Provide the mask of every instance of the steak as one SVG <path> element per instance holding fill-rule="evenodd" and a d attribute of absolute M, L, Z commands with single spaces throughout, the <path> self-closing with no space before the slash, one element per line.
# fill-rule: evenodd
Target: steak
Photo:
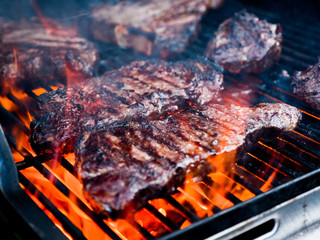
<path fill-rule="evenodd" d="M 168 62 L 160 60 L 136 61 L 117 70 L 107 72 L 103 76 L 78 83 L 66 88 L 60 88 L 55 91 L 46 92 L 39 97 L 39 104 L 34 110 L 34 120 L 31 124 L 31 135 L 30 139 L 31 145 L 38 154 L 44 152 L 51 153 L 56 152 L 63 153 L 72 152 L 74 144 L 83 129 L 88 129 L 100 125 L 104 125 L 127 120 L 145 118 L 153 119 L 166 112 L 173 112 L 194 106 L 200 106 L 214 100 L 222 86 L 223 77 L 221 68 L 212 61 L 205 58 L 200 57 L 192 60 L 173 62 Z"/>
<path fill-rule="evenodd" d="M 300 112 L 294 107 L 284 104 L 261 104 L 254 108 L 240 107 L 233 105 L 225 106 L 216 104 L 212 104 L 203 111 L 191 110 L 175 113 L 163 119 L 141 122 L 126 122 L 97 128 L 85 131 L 76 145 L 76 160 L 77 172 L 83 184 L 84 194 L 96 212 L 112 217 L 125 217 L 144 206 L 148 200 L 158 197 L 162 194 L 170 194 L 179 186 L 183 185 L 186 174 L 195 170 L 192 174 L 203 175 L 214 169 L 209 163 L 208 157 L 218 155 L 232 151 L 237 151 L 237 158 L 241 157 L 252 143 L 256 141 L 262 136 L 273 136 L 281 131 L 289 131 L 295 128 L 301 116 Z"/>
<path fill-rule="evenodd" d="M 196 36 L 201 18 L 205 13 L 209 6 L 209 0 L 175 0 L 177 1 L 165 0 L 161 1 L 155 0 L 127 0 L 123 1 L 114 1 L 114 3 L 105 3 L 97 6 L 92 9 L 89 31 L 94 39 L 110 43 L 114 43 L 122 47 L 131 48 L 149 55 L 153 55 L 160 56 L 164 58 L 184 51 L 187 46 Z"/>
<path fill-rule="evenodd" d="M 46 25 L 40 22 L 36 19 L 32 19 L 28 21 L 26 19 L 19 22 L 8 21 L 0 26 L 0 63 L 2 63 L 0 71 L 0 86 L 3 86 L 9 80 L 13 82 L 16 86 L 27 86 L 30 90 L 30 85 L 34 85 L 40 82 L 44 82 L 48 84 L 52 83 L 56 79 L 65 79 L 67 69 L 74 73 L 90 76 L 93 74 L 93 66 L 98 57 L 97 51 L 92 43 L 82 38 L 77 36 L 76 32 L 72 30 L 61 26 L 53 22 L 46 22 Z"/>
<path fill-rule="evenodd" d="M 230 72 L 237 74 L 240 73 L 258 73 L 262 72 L 274 64 L 279 58 L 281 53 L 282 33 L 281 25 L 271 24 L 264 20 L 260 20 L 257 16 L 246 11 L 239 11 L 241 12 L 235 13 L 233 17 L 226 20 L 221 24 L 208 44 L 204 55 L 214 60 Z"/>
<path fill-rule="evenodd" d="M 320 110 L 320 59 L 319 57 L 318 63 L 312 66 L 309 66 L 306 70 L 297 72 L 295 72 L 292 78 L 292 83 L 293 93 L 294 93 L 298 96 L 306 100 L 310 105 L 319 110 Z"/>

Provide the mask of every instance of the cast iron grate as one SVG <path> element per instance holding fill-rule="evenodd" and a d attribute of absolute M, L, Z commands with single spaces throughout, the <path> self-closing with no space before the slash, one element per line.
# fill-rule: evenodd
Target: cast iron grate
<path fill-rule="evenodd" d="M 231 7 L 232 3 L 228 2 L 222 9 L 209 12 L 202 21 L 202 29 L 196 41 L 190 45 L 186 52 L 172 59 L 190 58 L 202 53 L 214 30 L 223 20 L 232 15 L 235 11 L 245 8 L 270 21 L 281 22 L 284 32 L 283 51 L 279 63 L 269 71 L 259 75 L 238 76 L 226 73 L 225 78 L 226 89 L 235 89 L 244 91 L 252 90 L 254 97 L 253 105 L 260 102 L 284 102 L 295 106 L 303 112 L 303 119 L 299 124 L 295 131 L 280 136 L 275 140 L 261 139 L 253 148 L 249 150 L 246 158 L 238 161 L 232 173 L 234 183 L 251 192 L 255 197 L 244 202 L 231 192 L 226 191 L 224 197 L 235 206 L 226 210 L 222 209 L 214 204 L 212 208 L 213 216 L 200 219 L 190 207 L 181 204 L 172 196 L 163 196 L 164 200 L 178 211 L 184 219 L 192 222 L 191 227 L 181 230 L 178 224 L 162 214 L 150 203 L 144 208 L 167 229 L 161 239 L 181 238 L 206 237 L 222 230 L 304 192 L 320 184 L 314 177 L 319 175 L 320 157 L 320 112 L 312 108 L 305 102 L 292 95 L 290 87 L 290 79 L 280 75 L 283 69 L 291 73 L 296 70 L 303 70 L 307 65 L 316 63 L 316 57 L 320 55 L 319 38 L 320 29 L 318 24 L 306 26 L 304 22 L 292 22 L 281 18 L 279 15 L 237 2 Z M 34 168 L 60 192 L 101 228 L 111 239 L 121 239 L 120 234 L 107 224 L 104 218 L 96 214 L 62 181 L 51 172 L 46 163 L 55 158 L 49 155 L 34 156 L 27 150 L 18 146 L 10 131 L 12 125 L 18 126 L 21 131 L 28 135 L 30 130 L 21 120 L 19 116 L 0 106 L 1 123 L 6 133 L 6 138 L 13 152 L 19 153 L 24 159 L 16 163 L 20 183 L 45 206 L 48 211 L 59 221 L 66 232 L 76 239 L 85 239 L 83 233 L 27 178 L 23 174 L 23 169 Z M 134 60 L 148 58 L 128 50 L 100 43 L 96 43 L 102 54 L 102 60 L 97 68 L 97 73 L 116 68 L 129 63 Z M 130 223 L 145 239 L 155 239 L 152 234 L 138 222 L 134 221 Z M 66 159 L 62 157 L 57 164 L 61 165 L 66 171 L 75 176 L 73 165 Z M 11 94 L 6 96 L 23 111 L 27 109 L 24 103 Z M 265 192 L 260 189 L 268 180 L 275 171 L 277 176 L 270 182 L 271 190 Z M 202 189 L 208 189 L 212 184 L 212 179 L 208 177 L 201 184 Z M 265 204 L 264 200 L 285 192 L 284 196 Z M 242 104 L 242 99 L 228 97 L 224 100 L 231 103 L 235 102 Z M 37 95 L 27 88 L 26 93 L 36 101 Z M 250 208 L 250 204 L 255 204 L 255 211 L 247 213 L 246 209 Z M 49 91 L 51 86 L 40 86 Z M 200 233 L 203 228 L 207 230 Z M 219 222 L 219 226 L 213 224 Z M 234 213 L 236 217 L 230 216 Z"/>

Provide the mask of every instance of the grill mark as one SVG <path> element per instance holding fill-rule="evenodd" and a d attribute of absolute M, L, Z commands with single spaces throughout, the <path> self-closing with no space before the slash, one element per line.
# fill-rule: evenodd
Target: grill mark
<path fill-rule="evenodd" d="M 199 141 L 196 141 L 192 140 L 192 143 L 199 147 L 203 148 L 205 152 L 210 152 L 214 149 L 209 148 L 206 146 L 202 145 L 200 141 L 202 140 L 200 138 Z M 178 136 L 183 139 L 187 142 L 188 142 L 191 140 L 184 136 L 183 135 L 181 128 L 179 127 L 175 132 L 177 135 Z M 179 125 L 183 125 L 180 123 L 183 121 L 185 122 L 183 119 L 179 118 L 180 121 L 175 122 L 178 123 Z M 186 124 L 189 125 L 189 124 L 187 121 Z"/>
<path fill-rule="evenodd" d="M 166 82 L 167 83 L 171 86 L 175 88 L 180 88 L 180 87 L 172 82 L 167 80 L 168 79 L 162 78 L 161 78 L 153 74 L 153 73 L 158 70 L 156 69 L 153 71 L 147 70 L 149 69 L 143 69 L 148 71 L 147 73 L 142 71 L 142 69 L 141 71 L 139 68 L 138 73 L 143 75 L 152 76 L 154 78 L 158 81 Z M 164 68 L 167 68 L 167 66 L 164 66 Z M 152 86 L 154 87 L 155 86 L 151 85 Z M 165 77 L 164 75 L 163 77 Z M 155 80 L 154 82 L 156 82 Z M 150 84 L 149 82 L 148 84 Z M 156 89 L 158 89 L 157 87 Z M 152 85 L 152 82 L 151 83 Z"/>
<path fill-rule="evenodd" d="M 115 99 L 122 103 L 126 105 L 130 105 L 131 104 L 127 102 L 126 98 L 118 96 L 116 93 L 109 90 L 105 88 L 102 88 L 104 92 L 110 95 L 112 99 Z"/>
<path fill-rule="evenodd" d="M 158 151 L 155 148 L 155 147 L 150 144 L 150 141 L 148 141 L 147 137 L 151 138 L 151 141 L 153 141 L 157 142 L 153 135 L 149 136 L 148 126 L 147 128 L 142 128 L 141 131 L 143 138 L 143 143 L 142 147 L 144 151 L 153 157 L 156 162 L 160 162 L 157 160 L 160 159 L 165 160 L 168 164 L 172 166 L 176 166 L 176 163 L 172 160 L 170 159 L 159 155 Z M 162 165 L 164 164 L 159 164 Z M 169 150 L 171 150 L 170 148 Z M 145 145 L 147 146 L 144 146 Z"/>

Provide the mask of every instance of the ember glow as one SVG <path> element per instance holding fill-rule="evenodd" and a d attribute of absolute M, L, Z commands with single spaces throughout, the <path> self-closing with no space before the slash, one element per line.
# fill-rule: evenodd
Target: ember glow
<path fill-rule="evenodd" d="M 76 176 L 68 171 L 62 166 L 60 158 L 54 158 L 43 165 L 51 175 L 44 177 L 36 168 L 32 167 L 26 168 L 20 172 L 43 194 L 78 228 L 82 231 L 85 237 L 89 239 L 109 239 L 108 235 L 103 231 L 97 223 L 93 221 L 86 211 L 92 212 L 91 206 L 84 197 L 82 193 L 82 184 Z M 212 181 L 202 181 L 189 174 L 186 178 L 184 186 L 177 189 L 177 192 L 171 196 L 186 209 L 200 218 L 204 218 L 215 214 L 216 209 L 225 209 L 233 206 L 235 204 L 225 196 L 231 193 L 242 201 L 244 201 L 255 196 L 243 187 L 232 180 L 232 175 L 230 170 L 234 164 L 234 153 L 224 154 L 209 159 L 216 171 L 207 176 Z M 156 237 L 160 237 L 173 231 L 171 228 L 154 216 L 151 210 L 145 208 L 135 213 L 131 219 L 119 219 L 114 221 L 107 219 L 101 221 L 115 232 L 122 239 L 145 239 L 138 230 L 136 225 L 138 224 L 145 229 L 152 235 Z M 184 228 L 190 225 L 191 221 L 184 213 L 179 211 L 164 199 L 149 200 L 150 205 L 155 208 L 158 213 L 167 218 L 179 228 Z M 16 162 L 22 161 L 25 157 L 22 151 L 26 151 L 36 156 L 30 146 L 27 134 L 22 132 L 17 127 L 19 135 L 13 134 L 17 142 L 17 149 L 12 151 Z M 48 216 L 66 235 L 70 240 L 71 237 L 63 228 L 62 224 L 56 219 L 50 211 L 46 209 L 38 199 L 38 193 L 31 194 L 26 187 L 25 190 L 38 205 Z M 17 104 L 11 101 L 6 97 L 1 97 L 1 105 L 11 112 L 15 112 L 20 109 Z M 13 89 L 11 93 L 22 103 L 28 103 L 29 96 Z M 24 114 L 17 112 L 24 125 L 29 129 L 31 118 L 28 111 Z M 57 187 L 57 180 L 69 189 L 68 195 L 63 194 Z M 73 153 L 62 157 L 73 166 L 75 163 L 75 157 Z M 77 77 L 67 70 L 68 84 L 77 80 Z M 39 95 L 47 91 L 42 88 L 32 90 L 34 94 Z M 51 89 L 57 89 L 53 85 Z"/>
<path fill-rule="evenodd" d="M 57 218 L 37 199 L 40 192 L 54 204 L 77 228 L 81 230 L 87 239 L 110 239 L 101 227 L 103 223 L 122 239 L 144 239 L 137 224 L 155 237 L 160 237 L 175 230 L 170 224 L 162 222 L 154 215 L 159 214 L 167 219 L 179 229 L 185 228 L 192 224 L 192 220 L 183 212 L 176 208 L 164 199 L 155 199 L 148 202 L 150 206 L 132 214 L 130 218 L 114 220 L 100 218 L 95 222 L 92 218 L 94 214 L 90 205 L 83 195 L 81 181 L 63 166 L 61 158 L 58 152 L 51 160 L 42 164 L 50 176 L 45 176 L 32 166 L 20 171 L 39 191 L 32 194 L 27 188 L 22 186 L 32 199 L 65 234 L 69 239 L 73 239 L 65 230 Z M 211 216 L 217 212 L 235 205 L 235 198 L 244 201 L 256 196 L 233 179 L 235 163 L 235 151 L 208 158 L 214 169 L 205 179 L 196 178 L 191 173 L 187 175 L 184 186 L 178 188 L 176 193 L 170 196 L 191 213 L 200 218 Z M 32 119 L 27 106 L 34 100 L 20 89 L 16 89 L 13 78 L 6 80 L 4 85 L 5 93 L 0 99 L 1 106 L 18 118 L 21 124 L 5 130 L 11 133 L 16 142 L 16 148 L 12 150 L 14 158 L 17 163 L 25 159 L 27 152 L 36 157 L 28 141 L 29 127 Z M 250 100 L 245 96 L 249 93 L 245 90 L 238 94 L 242 94 L 241 101 L 237 102 L 233 101 L 235 90 L 232 94 L 225 91 L 223 97 L 225 102 L 230 102 L 242 106 L 247 105 Z M 66 67 L 67 86 L 84 79 L 84 75 L 76 74 Z M 44 26 L 51 31 L 57 31 L 41 13 L 36 6 L 34 6 Z M 268 181 L 261 187 L 262 192 L 270 189 L 272 180 L 277 176 L 275 170 Z M 74 166 L 76 161 L 73 153 L 62 157 L 64 161 Z M 19 69 L 18 57 L 19 52 L 13 49 L 13 53 L 15 57 L 15 74 Z M 31 90 L 37 96 L 47 91 L 44 87 Z M 61 184 L 69 189 L 66 194 L 58 189 Z M 51 89 L 57 89 L 58 86 L 50 86 Z M 219 147 L 223 148 L 223 141 Z M 156 214 L 153 209 L 157 210 Z"/>
<path fill-rule="evenodd" d="M 90 205 L 84 197 L 82 193 L 82 184 L 76 176 L 65 169 L 61 164 L 59 159 L 52 159 L 42 165 L 47 169 L 51 176 L 44 177 L 38 170 L 32 167 L 26 168 L 20 172 L 63 213 L 68 217 L 75 226 L 79 228 L 88 239 L 109 239 L 106 233 L 83 210 L 84 206 L 90 211 L 92 210 Z M 191 174 L 187 176 L 185 183 L 183 187 L 179 187 L 177 192 L 171 196 L 184 207 L 191 212 L 200 218 L 204 218 L 214 214 L 215 209 L 225 209 L 233 206 L 235 204 L 226 198 L 226 193 L 231 193 L 243 201 L 253 197 L 253 194 L 232 180 L 229 167 L 234 164 L 232 159 L 234 156 L 230 153 L 229 156 L 218 156 L 209 160 L 214 163 L 216 171 L 208 175 L 212 182 L 204 181 L 194 178 Z M 121 239 L 145 239 L 134 224 L 138 224 L 149 232 L 152 236 L 159 237 L 169 233 L 173 230 L 157 219 L 149 209 L 143 209 L 134 214 L 133 219 L 103 220 Z M 192 224 L 189 218 L 170 204 L 164 199 L 149 200 L 149 204 L 155 208 L 160 214 L 167 218 L 179 228 L 184 228 Z M 25 150 L 35 156 L 30 146 L 28 139 L 28 135 L 20 132 L 21 136 L 16 138 L 18 148 L 12 152 L 17 163 L 24 159 L 21 149 Z M 37 199 L 37 193 L 31 194 L 26 188 L 26 191 L 30 196 L 68 237 L 71 238 L 63 229 L 62 225 Z M 1 104 L 11 111 L 16 109 L 15 104 L 6 98 L 1 98 Z M 70 190 L 68 197 L 56 188 L 57 180 L 61 182 Z M 64 156 L 65 160 L 74 166 L 75 162 L 75 157 L 73 153 Z M 29 112 L 24 119 L 24 124 L 29 127 L 31 119 Z M 32 91 L 38 95 L 44 92 L 44 89 L 40 88 Z M 24 102 L 26 96 L 17 94 L 17 98 Z M 228 159 L 227 163 L 224 159 Z"/>

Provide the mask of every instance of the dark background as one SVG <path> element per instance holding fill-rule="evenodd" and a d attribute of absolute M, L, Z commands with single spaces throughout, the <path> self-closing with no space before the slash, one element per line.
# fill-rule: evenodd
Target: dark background
<path fill-rule="evenodd" d="M 110 2 L 110 0 L 59 0 L 0 0 L 0 16 L 12 19 L 28 18 L 29 17 L 35 15 L 32 7 L 32 3 L 37 4 L 45 16 L 46 16 L 62 20 L 70 20 L 70 18 L 76 18 L 80 13 L 85 14 L 91 6 L 101 2 Z M 264 0 L 240 0 L 236 1 L 232 0 L 225 0 L 223 7 L 229 7 L 236 2 L 240 2 L 247 4 L 269 11 L 279 14 L 281 14 L 281 18 L 292 18 L 292 21 L 304 15 L 306 19 L 305 20 L 311 22 L 315 20 L 320 21 L 320 15 L 319 11 L 320 7 L 320 0 L 284 0 L 280 1 Z M 111 0 L 113 2 L 118 2 L 121 0 Z"/>
<path fill-rule="evenodd" d="M 37 5 L 44 16 L 68 23 L 76 21 L 83 16 L 89 15 L 89 10 L 91 6 L 104 1 L 100 0 L 40 0 L 36 1 L 26 0 L 0 0 L 0 17 L 7 18 L 13 20 L 18 20 L 24 18 L 29 18 L 36 15 L 31 3 L 34 3 Z M 308 24 L 320 23 L 320 1 L 316 0 L 285 0 L 281 1 L 261 0 L 225 0 L 225 3 L 219 11 L 232 8 L 236 11 L 250 6 L 263 10 L 274 13 L 274 21 L 297 22 Z M 2 195 L 0 193 L 0 232 L 5 239 L 36 239 L 21 220 L 14 212 L 6 202 Z M 9 236 L 5 237 L 5 232 L 9 233 Z M 111 1 L 115 2 L 118 0 L 113 0 Z"/>

